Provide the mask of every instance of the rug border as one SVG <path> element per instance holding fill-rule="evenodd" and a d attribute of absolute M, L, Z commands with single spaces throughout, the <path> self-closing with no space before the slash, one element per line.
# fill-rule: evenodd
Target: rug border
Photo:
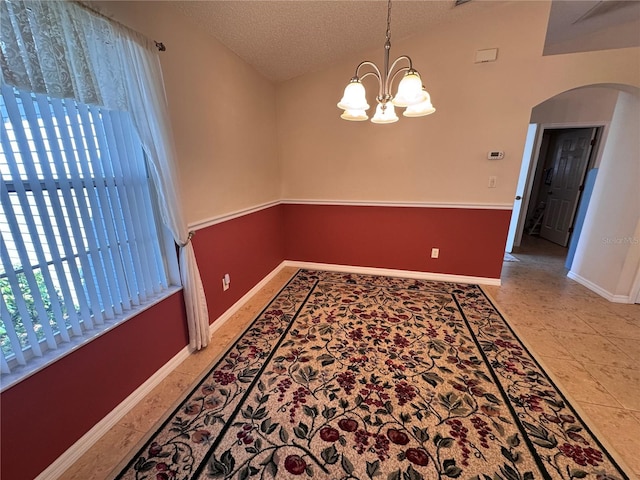
<path fill-rule="evenodd" d="M 298 268 L 294 271 L 281 288 L 268 299 L 241 332 L 232 338 L 224 349 L 209 362 L 203 369 L 200 375 L 197 376 L 190 385 L 187 392 L 183 394 L 167 408 L 165 412 L 133 447 L 128 450 L 126 456 L 114 467 L 110 471 L 106 478 L 115 479 L 128 465 L 135 458 L 131 454 L 133 451 L 136 455 L 142 448 L 162 427 L 177 411 L 184 401 L 195 392 L 202 382 L 211 372 L 214 367 L 233 347 L 256 322 L 272 303 L 289 285 L 298 274 L 302 270 Z M 281 267 L 277 273 L 281 273 L 286 266 Z M 229 320 L 233 315 L 231 316 L 225 320 Z M 248 303 L 249 299 L 243 303 Z"/>
<path fill-rule="evenodd" d="M 537 363 L 539 368 L 544 372 L 552 383 L 554 387 L 561 395 L 566 402 L 578 415 L 589 431 L 595 440 L 602 448 L 606 449 L 615 465 L 628 476 L 630 480 L 639 480 L 633 469 L 626 463 L 618 451 L 608 440 L 601 430 L 595 425 L 593 421 L 582 408 L 579 403 L 572 395 L 568 393 L 565 386 L 545 363 L 526 340 L 523 339 L 524 335 L 518 330 L 518 327 L 511 322 L 506 314 L 497 306 L 497 302 L 490 293 L 485 290 L 481 285 L 477 285 L 491 305 L 498 313 L 510 329 L 512 333 L 525 348 L 527 352 L 533 359 Z"/>

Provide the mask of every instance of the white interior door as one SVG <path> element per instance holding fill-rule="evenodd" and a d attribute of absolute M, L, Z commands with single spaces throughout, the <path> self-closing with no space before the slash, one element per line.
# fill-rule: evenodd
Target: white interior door
<path fill-rule="evenodd" d="M 515 196 L 510 224 L 505 251 L 511 253 L 514 246 L 519 246 L 520 244 L 526 215 L 522 208 L 523 204 L 526 204 L 526 198 L 528 198 L 528 192 L 526 192 L 527 182 L 530 172 L 537 129 L 537 124 L 529 124 L 525 144 L 520 173 Z"/>
<path fill-rule="evenodd" d="M 540 233 L 541 237 L 563 246 L 567 245 L 574 216 L 579 198 L 580 190 L 584 177 L 591 149 L 591 143 L 595 129 L 576 129 L 558 134 L 553 154 L 554 158 L 551 178 L 548 182 L 548 193 L 545 210 Z"/>

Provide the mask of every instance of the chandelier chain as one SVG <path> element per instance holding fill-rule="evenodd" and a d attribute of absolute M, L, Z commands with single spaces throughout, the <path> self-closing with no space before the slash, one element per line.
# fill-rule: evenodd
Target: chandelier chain
<path fill-rule="evenodd" d="M 390 42 L 391 34 L 391 0 L 388 0 L 387 22 L 386 37 L 387 42 Z"/>

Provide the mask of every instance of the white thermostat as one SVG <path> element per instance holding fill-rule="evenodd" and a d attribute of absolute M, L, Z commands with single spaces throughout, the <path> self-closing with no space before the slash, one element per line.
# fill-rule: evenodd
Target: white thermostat
<path fill-rule="evenodd" d="M 490 160 L 504 159 L 504 151 L 490 151 L 487 158 Z"/>

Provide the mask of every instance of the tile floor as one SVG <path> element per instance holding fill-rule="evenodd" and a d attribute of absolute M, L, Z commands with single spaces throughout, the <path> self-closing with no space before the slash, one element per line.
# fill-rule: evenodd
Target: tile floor
<path fill-rule="evenodd" d="M 640 355 L 640 305 L 612 304 L 567 277 L 563 264 L 567 250 L 545 241 L 529 237 L 515 256 L 520 262 L 504 262 L 502 286 L 485 288 L 513 326 L 595 429 L 599 431 L 636 475 L 640 476 Z M 296 271 L 292 267 L 280 271 L 272 281 L 253 297 L 215 333 L 215 340 L 208 348 L 189 357 L 70 468 L 60 479 L 95 480 L 109 478 L 111 472 L 148 433 L 151 428 L 188 389 L 207 367 L 244 328 Z"/>
<path fill-rule="evenodd" d="M 566 276 L 567 271 L 564 266 L 567 250 L 537 237 L 525 237 L 521 248 L 513 254 L 520 262 L 504 262 L 501 287 L 484 287 L 522 339 L 527 343 L 548 372 L 552 374 L 572 402 L 588 421 L 616 451 L 632 472 L 640 478 L 640 447 L 640 305 L 617 304 L 609 302 Z"/>

